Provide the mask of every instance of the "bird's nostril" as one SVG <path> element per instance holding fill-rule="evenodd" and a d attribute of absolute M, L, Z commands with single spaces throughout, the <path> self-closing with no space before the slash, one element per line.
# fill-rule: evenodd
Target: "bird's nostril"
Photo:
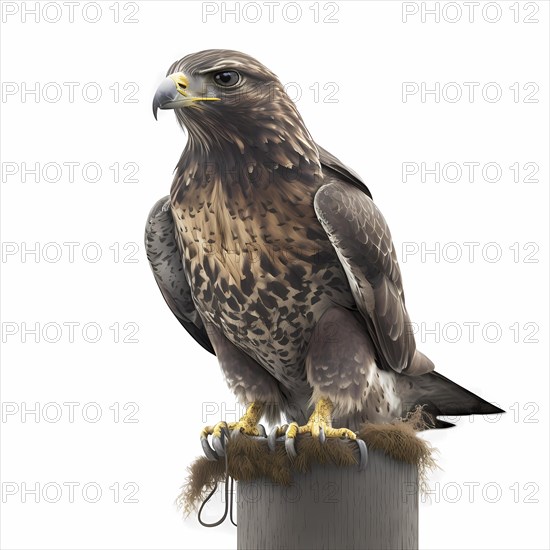
<path fill-rule="evenodd" d="M 180 88 L 185 89 L 186 89 L 187 86 L 185 84 L 181 84 L 180 82 L 179 86 Z"/>

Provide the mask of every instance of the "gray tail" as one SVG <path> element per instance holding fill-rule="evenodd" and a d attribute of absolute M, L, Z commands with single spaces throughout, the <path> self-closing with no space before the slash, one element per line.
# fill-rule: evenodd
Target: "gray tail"
<path fill-rule="evenodd" d="M 402 376 L 399 380 L 404 403 L 404 413 L 410 412 L 419 406 L 423 406 L 423 416 L 427 428 L 445 428 L 454 426 L 454 424 L 436 418 L 440 416 L 461 416 L 479 414 L 496 414 L 505 413 L 502 409 L 488 402 L 438 373 L 434 371 L 420 376 Z"/>

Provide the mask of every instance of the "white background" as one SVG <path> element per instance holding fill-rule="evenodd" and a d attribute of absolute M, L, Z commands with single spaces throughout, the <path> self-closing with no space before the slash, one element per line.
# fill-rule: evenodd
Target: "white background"
<path fill-rule="evenodd" d="M 205 48 L 235 48 L 256 57 L 302 94 L 298 106 L 314 139 L 362 175 L 389 223 L 401 260 L 409 311 L 415 323 L 440 332 L 419 337 L 419 347 L 434 360 L 438 371 L 508 411 L 502 418 L 462 418 L 455 429 L 424 434 L 439 450 L 439 470 L 428 476 L 433 497 L 420 508 L 420 546 L 427 549 L 548 549 L 548 3 L 516 3 L 517 24 L 511 1 L 476 6 L 470 23 L 466 4 L 457 4 L 463 15 L 455 24 L 456 8 L 441 2 L 441 21 L 420 12 L 435 3 L 343 2 L 317 4 L 320 22 L 314 20 L 313 2 L 300 2 L 301 18 L 293 7 L 275 6 L 272 23 L 264 3 L 251 3 L 238 22 L 218 4 L 218 12 L 206 18 L 200 2 L 151 2 L 119 3 L 119 18 L 131 17 L 136 23 L 114 22 L 113 2 L 99 2 L 103 14 L 95 24 L 96 8 L 76 5 L 72 24 L 67 6 L 52 2 L 45 15 L 21 17 L 25 6 L 4 1 L 1 26 L 2 259 L 2 549 L 148 549 L 235 548 L 236 528 L 227 524 L 210 531 L 199 526 L 194 515 L 184 520 L 173 504 L 189 465 L 200 452 L 198 433 L 203 424 L 235 417 L 235 405 L 214 358 L 199 347 L 175 320 L 159 293 L 143 252 L 142 237 L 147 212 L 156 200 L 166 194 L 185 139 L 171 112 L 161 112 L 157 123 L 150 112 L 153 93 L 173 60 Z M 465 171 L 460 182 L 402 177 L 402 163 L 460 163 Z M 403 83 L 462 84 L 463 99 L 452 103 L 456 88 L 446 87 L 446 97 L 401 96 Z M 55 174 L 21 177 L 22 165 L 78 162 L 73 183 L 66 169 L 57 182 Z M 499 182 L 486 182 L 479 167 L 470 183 L 463 162 L 495 163 L 503 170 Z M 510 165 L 537 164 L 536 182 L 514 182 Z M 113 164 L 137 163 L 136 182 L 114 182 Z M 502 99 L 493 103 L 483 98 L 482 87 L 492 81 L 502 88 Z M 88 483 L 99 488 L 103 493 L 97 503 L 86 502 L 81 488 Z M 95 183 L 82 173 L 83 164 L 99 163 L 103 176 Z M 121 340 L 137 325 L 136 343 L 115 343 L 114 324 L 119 323 Z M 86 322 L 98 324 L 103 331 L 98 343 L 86 342 L 96 334 L 81 331 Z M 136 503 L 116 502 L 112 485 L 120 483 L 120 501 L 137 487 Z M 527 82 L 538 85 L 537 103 L 525 103 Z M 103 96 L 95 103 L 81 94 L 87 83 L 91 98 L 99 85 Z M 20 93 L 37 83 L 49 98 Z M 24 490 L 49 484 L 48 492 L 23 496 Z M 438 246 L 441 254 L 422 257 L 421 250 Z M 471 103 L 464 82 L 477 82 Z M 69 418 L 67 402 L 76 402 L 74 422 Z M 78 323 L 71 343 L 66 322 Z M 78 243 L 72 262 L 66 242 Z M 69 98 L 67 82 L 77 83 L 74 98 Z M 478 243 L 470 260 L 465 242 Z M 38 416 L 21 414 L 38 403 Z M 65 483 L 76 483 L 73 503 Z M 323 101 L 335 85 L 339 87 L 331 102 Z M 38 323 L 40 334 L 21 333 Z M 219 497 L 209 519 L 222 510 Z M 508 89 L 519 82 L 519 99 Z M 38 246 L 38 256 L 21 252 Z M 320 98 L 309 88 L 319 82 Z M 91 261 L 99 247 L 103 256 L 96 262 Z M 403 8 L 413 13 L 403 22 Z M 100 407 L 102 419 L 91 422 Z M 403 247 L 412 252 L 403 261 Z M 500 248 L 501 259 L 490 262 Z"/>

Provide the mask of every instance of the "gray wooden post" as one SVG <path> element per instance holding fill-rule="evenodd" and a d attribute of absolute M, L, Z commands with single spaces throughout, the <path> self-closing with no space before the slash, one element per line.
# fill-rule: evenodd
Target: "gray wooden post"
<path fill-rule="evenodd" d="M 370 449 L 367 468 L 360 472 L 357 467 L 344 467 L 316 465 L 307 473 L 295 473 L 292 485 L 288 487 L 277 485 L 266 479 L 237 483 L 237 498 L 238 550 L 414 550 L 418 548 L 418 471 L 417 466 L 394 460 L 380 451 Z"/>

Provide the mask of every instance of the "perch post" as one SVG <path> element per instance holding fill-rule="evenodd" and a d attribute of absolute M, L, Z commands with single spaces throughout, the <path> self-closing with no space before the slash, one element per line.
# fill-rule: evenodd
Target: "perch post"
<path fill-rule="evenodd" d="M 240 481 L 237 486 L 238 550 L 414 550 L 418 548 L 418 466 L 394 459 L 380 450 L 370 450 L 367 468 L 361 472 L 357 467 L 340 467 L 333 465 L 314 465 L 309 472 L 294 472 L 292 486 L 278 485 L 266 478 L 249 481 Z"/>

